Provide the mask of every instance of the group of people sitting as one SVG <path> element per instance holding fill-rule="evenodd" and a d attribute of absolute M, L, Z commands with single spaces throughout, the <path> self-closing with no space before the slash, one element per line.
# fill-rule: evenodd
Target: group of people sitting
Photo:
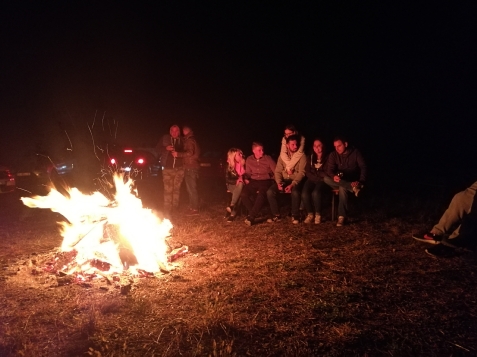
<path fill-rule="evenodd" d="M 226 177 L 227 190 L 233 194 L 230 204 L 226 209 L 228 213 L 227 221 L 232 222 L 236 216 L 236 208 L 240 198 L 248 213 L 244 223 L 251 226 L 257 222 L 257 218 L 263 206 L 268 202 L 272 215 L 267 221 L 271 223 L 280 221 L 281 217 L 278 202 L 278 195 L 282 193 L 291 194 L 291 206 L 292 224 L 300 224 L 300 206 L 307 212 L 303 223 L 321 224 L 322 218 L 321 212 L 322 204 L 322 196 L 326 186 L 339 190 L 338 218 L 336 226 L 340 227 L 345 224 L 348 211 L 348 193 L 358 196 L 365 183 L 367 171 L 366 164 L 359 150 L 350 146 L 344 137 L 336 137 L 333 142 L 335 150 L 328 155 L 325 151 L 323 141 L 317 138 L 313 142 L 313 149 L 310 155 L 305 155 L 305 137 L 299 134 L 293 125 L 287 125 L 282 140 L 280 155 L 277 162 L 264 153 L 263 143 L 255 142 L 251 145 L 253 154 L 245 159 L 242 150 L 233 147 L 228 151 Z"/>

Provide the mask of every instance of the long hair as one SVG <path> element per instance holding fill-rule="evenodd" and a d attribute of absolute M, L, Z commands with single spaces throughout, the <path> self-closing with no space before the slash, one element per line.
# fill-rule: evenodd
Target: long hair
<path fill-rule="evenodd" d="M 232 148 L 228 150 L 227 156 L 228 170 L 232 171 L 235 167 L 235 157 L 237 152 L 239 152 L 242 156 L 241 162 L 240 163 L 242 167 L 245 165 L 245 160 L 243 157 L 243 151 L 237 148 Z"/>

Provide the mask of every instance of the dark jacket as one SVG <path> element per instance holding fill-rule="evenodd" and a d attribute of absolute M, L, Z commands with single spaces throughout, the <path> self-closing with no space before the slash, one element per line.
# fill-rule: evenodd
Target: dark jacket
<path fill-rule="evenodd" d="M 305 172 L 306 176 L 310 181 L 314 182 L 318 182 L 323 181 L 324 177 L 326 176 L 325 169 L 327 161 L 327 155 L 323 154 L 322 157 L 321 162 L 318 162 L 316 153 L 314 152 L 308 156 L 305 168 Z"/>
<path fill-rule="evenodd" d="M 228 167 L 225 172 L 225 176 L 226 182 L 227 184 L 234 185 L 236 184 L 238 179 L 239 179 L 239 176 L 235 169 L 230 170 Z"/>
<path fill-rule="evenodd" d="M 190 131 L 184 138 L 184 148 L 182 152 L 178 152 L 178 158 L 183 158 L 183 164 L 185 169 L 199 169 L 200 167 L 199 159 L 200 155 L 200 149 L 194 136 L 193 131 Z"/>
<path fill-rule="evenodd" d="M 366 181 L 367 173 L 367 167 L 363 157 L 357 148 L 348 147 L 343 154 L 339 154 L 335 151 L 330 154 L 327 160 L 325 171 L 328 176 L 332 178 L 340 172 L 344 173 L 342 179 L 350 182 L 357 181 L 363 183 Z"/>
<path fill-rule="evenodd" d="M 156 148 L 156 152 L 158 152 L 160 156 L 161 165 L 165 168 L 183 168 L 183 158 L 175 158 L 175 161 L 170 151 L 166 150 L 166 147 L 170 145 L 174 145 L 175 151 L 180 152 L 184 149 L 183 143 L 183 139 L 180 137 L 173 139 L 171 135 L 167 134 L 163 136 L 162 141 L 157 144 Z"/>

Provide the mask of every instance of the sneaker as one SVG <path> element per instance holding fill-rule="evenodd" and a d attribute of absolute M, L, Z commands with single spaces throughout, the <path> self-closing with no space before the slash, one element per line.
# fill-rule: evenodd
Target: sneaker
<path fill-rule="evenodd" d="M 437 244 L 436 246 L 426 249 L 425 252 L 430 255 L 435 257 L 448 258 L 454 257 L 459 255 L 459 254 L 456 249 L 453 248 L 442 244 Z"/>
<path fill-rule="evenodd" d="M 309 224 L 313 222 L 314 216 L 313 214 L 308 214 L 304 221 L 305 224 Z"/>
<path fill-rule="evenodd" d="M 344 225 L 345 217 L 343 216 L 339 216 L 338 219 L 336 226 L 339 227 L 343 226 Z"/>
<path fill-rule="evenodd" d="M 246 225 L 251 226 L 254 224 L 254 218 L 250 216 L 247 216 L 244 222 L 245 222 Z"/>
<path fill-rule="evenodd" d="M 281 220 L 281 216 L 278 215 L 268 219 L 267 220 L 268 223 L 273 223 L 280 222 Z"/>
<path fill-rule="evenodd" d="M 194 209 L 190 209 L 188 213 L 185 215 L 190 216 L 192 216 L 199 215 L 199 211 Z"/>
<path fill-rule="evenodd" d="M 412 237 L 416 240 L 432 244 L 437 244 L 441 242 L 442 240 L 442 236 L 429 232 L 426 233 L 413 235 Z"/>
<path fill-rule="evenodd" d="M 321 222 L 321 215 L 315 215 L 315 218 L 314 223 L 316 224 L 320 224 Z"/>
<path fill-rule="evenodd" d="M 230 222 L 234 221 L 235 217 L 234 215 L 230 215 L 227 219 L 227 220 L 225 221 Z"/>
<path fill-rule="evenodd" d="M 300 217 L 294 216 L 292 218 L 292 224 L 298 224 L 300 223 L 299 218 Z"/>

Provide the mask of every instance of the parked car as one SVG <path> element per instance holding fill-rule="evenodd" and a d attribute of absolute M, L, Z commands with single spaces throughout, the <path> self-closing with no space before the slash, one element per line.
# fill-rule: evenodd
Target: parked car
<path fill-rule="evenodd" d="M 225 154 L 219 151 L 206 151 L 201 155 L 200 160 L 200 177 L 214 179 L 225 179 Z"/>
<path fill-rule="evenodd" d="M 1 193 L 14 191 L 16 187 L 16 183 L 15 178 L 8 168 L 3 166 L 0 166 L 0 191 Z"/>
<path fill-rule="evenodd" d="M 129 177 L 134 180 L 140 180 L 157 177 L 161 174 L 162 168 L 161 164 L 157 156 L 154 148 L 135 148 L 128 146 L 117 146 L 110 150 L 107 159 L 107 164 L 113 172 L 123 173 L 125 177 Z"/>

